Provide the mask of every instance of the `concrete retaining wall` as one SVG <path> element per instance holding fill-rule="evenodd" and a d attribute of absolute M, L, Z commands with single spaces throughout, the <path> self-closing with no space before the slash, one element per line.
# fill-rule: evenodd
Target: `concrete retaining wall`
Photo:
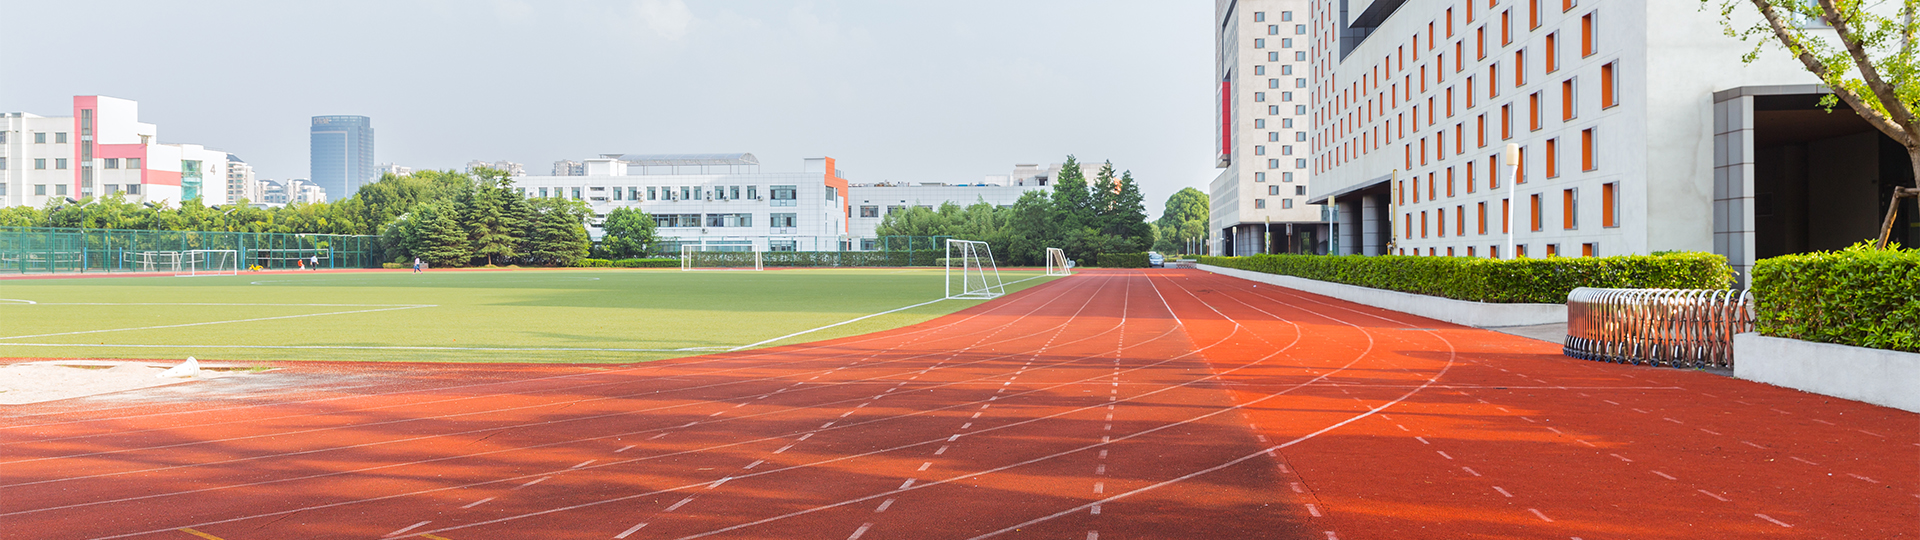
<path fill-rule="evenodd" d="M 1738 378 L 1920 413 L 1920 354 L 1762 336 L 1756 333 L 1743 333 L 1734 337 L 1734 373 Z"/>
<path fill-rule="evenodd" d="M 1565 304 L 1509 304 L 1474 302 L 1371 288 L 1200 264 L 1196 268 L 1225 275 L 1299 290 L 1372 306 L 1468 326 L 1487 327 L 1563 324 L 1568 321 Z"/>

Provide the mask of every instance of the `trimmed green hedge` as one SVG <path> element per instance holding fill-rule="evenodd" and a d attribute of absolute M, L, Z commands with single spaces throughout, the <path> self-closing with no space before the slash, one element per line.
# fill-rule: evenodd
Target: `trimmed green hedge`
<path fill-rule="evenodd" d="M 1204 264 L 1462 300 L 1499 303 L 1565 303 L 1568 293 L 1576 287 L 1726 289 L 1732 286 L 1733 272 L 1722 255 L 1695 252 L 1645 256 L 1624 256 L 1597 258 L 1494 259 L 1454 257 L 1384 256 L 1257 255 L 1242 257 L 1201 256 L 1199 263 Z"/>
<path fill-rule="evenodd" d="M 1768 336 L 1908 352 L 1920 352 L 1920 249 L 1874 249 L 1864 243 L 1839 251 L 1789 255 L 1757 261 L 1752 273 L 1757 331 Z"/>
<path fill-rule="evenodd" d="M 1145 268 L 1149 266 L 1148 254 L 1144 252 L 1138 253 L 1106 253 L 1098 254 L 1095 262 L 1097 266 L 1107 268 Z"/>

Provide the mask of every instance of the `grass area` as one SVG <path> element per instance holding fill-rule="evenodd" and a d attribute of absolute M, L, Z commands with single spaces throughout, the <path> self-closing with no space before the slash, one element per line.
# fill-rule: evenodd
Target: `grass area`
<path fill-rule="evenodd" d="M 636 362 L 693 355 L 739 347 L 876 313 L 939 299 L 944 295 L 942 270 L 889 268 L 703 272 L 656 269 L 619 269 L 243 274 L 238 276 L 70 279 L 0 281 L 0 357 L 180 359 L 190 355 L 205 360 L 309 360 L 493 362 Z M 916 323 L 979 304 L 981 300 L 945 300 L 760 346 L 770 346 L 856 335 Z M 1034 271 L 1002 271 L 1005 282 L 1036 278 L 1007 286 L 1009 293 L 1053 279 Z"/>

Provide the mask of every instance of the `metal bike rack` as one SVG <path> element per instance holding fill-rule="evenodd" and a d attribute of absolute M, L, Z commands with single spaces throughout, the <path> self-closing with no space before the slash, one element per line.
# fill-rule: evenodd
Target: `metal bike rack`
<path fill-rule="evenodd" d="M 1734 334 L 1753 331 L 1754 314 L 1749 291 L 1669 289 L 1607 289 L 1582 287 L 1569 292 L 1567 334 L 1563 349 L 1566 355 L 1576 358 L 1609 362 L 1672 367 L 1731 369 L 1733 365 L 1732 342 Z"/>

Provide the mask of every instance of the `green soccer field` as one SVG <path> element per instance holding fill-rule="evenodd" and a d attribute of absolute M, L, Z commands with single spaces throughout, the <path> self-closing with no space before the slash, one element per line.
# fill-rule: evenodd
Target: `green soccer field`
<path fill-rule="evenodd" d="M 942 270 L 886 268 L 687 272 L 671 269 L 639 269 L 302 273 L 244 273 L 240 276 L 0 280 L 0 357 L 201 359 L 246 361 L 281 360 L 484 362 L 635 362 L 844 337 L 912 324 L 979 304 L 981 300 L 944 300 Z M 1036 271 L 1002 271 L 1008 293 L 1052 280 Z M 822 327 L 897 309 L 891 313 L 829 328 Z"/>

